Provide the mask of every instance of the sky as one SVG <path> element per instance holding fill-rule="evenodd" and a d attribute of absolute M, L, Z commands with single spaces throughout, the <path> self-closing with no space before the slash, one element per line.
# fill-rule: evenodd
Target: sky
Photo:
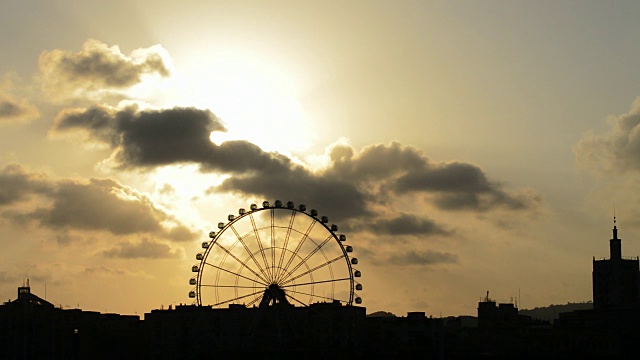
<path fill-rule="evenodd" d="M 607 257 L 615 210 L 624 256 L 640 256 L 640 50 L 638 46 L 640 3 L 629 1 L 217 1 L 186 1 L 162 4 L 152 1 L 8 1 L 0 17 L 0 300 L 15 299 L 16 289 L 28 277 L 33 292 L 62 307 L 140 315 L 153 309 L 190 302 L 191 267 L 210 230 L 239 208 L 277 199 L 317 209 L 347 234 L 362 273 L 360 295 L 368 312 L 384 310 L 400 315 L 421 310 L 432 316 L 475 315 L 478 300 L 487 293 L 500 303 L 518 299 L 520 309 L 591 300 L 592 257 Z"/>

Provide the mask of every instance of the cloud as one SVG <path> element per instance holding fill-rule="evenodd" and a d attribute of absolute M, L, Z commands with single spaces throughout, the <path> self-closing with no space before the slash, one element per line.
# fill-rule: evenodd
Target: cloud
<path fill-rule="evenodd" d="M 87 135 L 91 140 L 108 144 L 114 150 L 113 157 L 121 168 L 144 168 L 185 163 L 198 163 L 204 171 L 217 171 L 241 173 L 255 171 L 266 173 L 273 173 L 291 166 L 290 159 L 278 154 L 264 152 L 257 146 L 246 141 L 228 141 L 218 145 L 211 142 L 209 137 L 212 131 L 226 131 L 218 118 L 208 110 L 178 107 L 170 109 L 141 111 L 134 107 L 119 110 L 103 106 L 95 106 L 88 109 L 69 109 L 61 111 L 57 116 L 51 131 L 53 135 L 79 131 Z"/>
<path fill-rule="evenodd" d="M 145 278 L 152 278 L 152 276 L 142 271 L 133 271 L 125 269 L 117 269 L 111 268 L 104 266 L 98 266 L 94 267 L 86 267 L 82 272 L 87 275 L 94 276 L 106 276 L 110 277 L 121 276 L 131 276 Z"/>
<path fill-rule="evenodd" d="M 428 165 L 429 159 L 425 156 L 421 150 L 411 146 L 405 146 L 397 142 L 393 142 L 389 145 L 379 144 L 371 145 L 364 148 L 360 153 L 356 154 L 354 149 L 346 145 L 340 145 L 334 146 L 330 151 L 331 165 L 326 174 L 351 181 L 377 181 L 388 178 L 393 178 L 408 171 L 413 171 L 421 169 Z"/>
<path fill-rule="evenodd" d="M 343 180 L 322 176 L 311 172 L 301 167 L 293 167 L 291 168 L 284 168 L 279 172 L 266 174 L 262 172 L 252 172 L 246 175 L 233 176 L 227 179 L 213 190 L 219 192 L 228 192 L 261 197 L 268 199 L 295 200 L 296 204 L 304 203 L 308 206 L 315 208 L 322 213 L 343 220 L 359 217 L 369 214 L 367 204 L 370 200 L 366 192 L 359 189 L 357 185 Z"/>
<path fill-rule="evenodd" d="M 228 177 L 216 190 L 273 198 L 284 197 L 299 198 L 310 204 L 327 205 L 321 209 L 347 219 L 371 214 L 371 206 L 391 203 L 400 196 L 422 194 L 430 197 L 434 205 L 444 210 L 463 210 L 486 211 L 501 207 L 513 210 L 527 210 L 535 208 L 541 201 L 540 197 L 531 191 L 506 191 L 501 184 L 489 180 L 478 166 L 461 162 L 439 163 L 431 160 L 419 149 L 394 142 L 388 145 L 379 144 L 366 147 L 358 154 L 353 148 L 343 145 L 335 146 L 330 152 L 331 163 L 326 169 L 314 172 L 305 168 L 292 166 L 282 168 L 276 173 L 253 172 Z M 424 221 L 411 224 L 426 230 L 430 225 Z M 396 221 L 409 221 L 407 217 L 399 217 Z M 434 224 L 433 230 L 439 228 Z"/>
<path fill-rule="evenodd" d="M 173 249 L 168 244 L 161 242 L 153 241 L 146 239 L 144 239 L 137 243 L 130 243 L 126 242 L 115 248 L 103 252 L 103 256 L 110 258 L 137 259 L 143 258 L 148 259 L 153 259 L 174 258 L 179 256 L 180 254 Z"/>
<path fill-rule="evenodd" d="M 52 184 L 50 184 L 44 174 L 32 173 L 27 172 L 23 167 L 18 164 L 9 164 L 0 169 L 0 206 L 10 205 L 17 202 L 22 201 L 34 195 L 51 193 L 53 189 Z"/>
<path fill-rule="evenodd" d="M 95 230 L 105 230 L 117 235 L 121 234 L 144 233 L 158 233 L 162 228 L 159 223 L 166 218 L 166 214 L 154 207 L 149 200 L 112 180 L 106 179 L 90 179 L 88 183 L 78 183 L 71 181 L 62 181 L 57 184 L 57 188 L 52 197 L 54 204 L 50 207 L 41 209 L 32 214 L 41 224 L 53 228 L 63 228 L 68 227 L 76 229 Z"/>
<path fill-rule="evenodd" d="M 373 232 L 388 235 L 414 235 L 418 236 L 437 235 L 447 235 L 451 233 L 432 220 L 427 218 L 420 217 L 412 214 L 401 213 L 397 216 L 392 218 L 381 218 L 377 219 L 365 229 Z"/>
<path fill-rule="evenodd" d="M 39 194 L 43 198 L 33 210 L 23 211 L 12 209 L 3 212 L 2 216 L 21 221 L 35 221 L 44 227 L 56 230 L 105 231 L 118 236 L 143 233 L 151 234 L 175 241 L 185 241 L 193 239 L 196 235 L 189 231 L 187 227 L 177 221 L 170 215 L 156 207 L 147 197 L 110 179 L 91 179 L 83 182 L 69 179 L 53 180 L 41 175 L 30 173 L 17 164 L 12 164 L 0 169 L 0 201 L 0 205 L 11 206 Z"/>
<path fill-rule="evenodd" d="M 607 119 L 611 127 L 610 132 L 599 135 L 590 132 L 584 135 L 580 141 L 575 145 L 573 149 L 577 159 L 580 164 L 593 169 L 609 173 L 611 172 L 622 173 L 629 171 L 640 171 L 640 98 L 637 98 L 628 113 L 618 116 L 611 116 Z"/>
<path fill-rule="evenodd" d="M 458 262 L 458 257 L 454 254 L 446 252 L 440 252 L 428 250 L 427 251 L 421 252 L 410 251 L 399 254 L 395 254 L 389 257 L 386 262 L 391 265 L 406 266 L 418 265 L 419 266 L 424 266 L 440 264 L 453 264 Z"/>
<path fill-rule="evenodd" d="M 26 101 L 13 98 L 5 94 L 0 93 L 0 123 L 13 123 L 30 121 L 39 117 L 39 112 L 37 108 Z"/>
<path fill-rule="evenodd" d="M 514 195 L 504 191 L 498 183 L 489 181 L 483 171 L 478 167 L 472 164 L 456 162 L 429 164 L 419 169 L 408 172 L 395 181 L 395 191 L 401 194 L 421 192 L 435 194 L 435 203 L 440 209 L 453 210 L 469 209 L 482 211 L 498 206 L 502 206 L 512 209 L 525 209 L 533 207 L 541 200 L 537 197 L 531 196 L 526 192 Z"/>
<path fill-rule="evenodd" d="M 12 74 L 7 74 L 0 81 L 0 125 L 3 124 L 25 122 L 36 119 L 40 116 L 39 111 L 35 106 L 31 104 L 25 99 L 19 97 L 12 94 L 13 87 Z"/>
<path fill-rule="evenodd" d="M 210 189 L 210 193 L 216 191 L 269 199 L 294 200 L 298 203 L 304 203 L 345 220 L 371 214 L 371 207 L 377 204 L 387 204 L 404 195 L 424 195 L 436 206 L 444 210 L 462 210 L 485 211 L 500 207 L 515 210 L 527 210 L 537 206 L 541 199 L 529 192 L 505 190 L 500 183 L 490 180 L 479 166 L 461 162 L 436 162 L 428 158 L 421 150 L 395 142 L 388 145 L 378 144 L 366 147 L 359 152 L 347 145 L 336 145 L 328 152 L 329 164 L 325 169 L 314 171 L 295 163 L 285 155 L 265 152 L 257 146 L 245 141 L 228 141 L 216 146 L 209 138 L 212 131 L 224 131 L 223 125 L 210 111 L 193 108 L 180 108 L 141 111 L 134 107 L 119 109 L 96 106 L 88 109 L 63 111 L 55 118 L 52 134 L 82 131 L 93 140 L 107 144 L 113 149 L 112 158 L 123 169 L 144 169 L 160 166 L 184 163 L 197 163 L 203 172 L 219 172 L 231 175 L 218 186 Z"/>
<path fill-rule="evenodd" d="M 64 96 L 80 96 L 83 92 L 110 89 L 121 89 L 133 86 L 141 81 L 143 75 L 156 74 L 165 77 L 169 76 L 169 68 L 167 63 L 168 53 L 160 45 L 135 50 L 128 56 L 124 55 L 118 46 L 109 46 L 97 40 L 90 39 L 85 42 L 80 52 L 73 52 L 57 49 L 43 52 L 38 60 L 42 77 L 44 90 L 57 97 Z"/>

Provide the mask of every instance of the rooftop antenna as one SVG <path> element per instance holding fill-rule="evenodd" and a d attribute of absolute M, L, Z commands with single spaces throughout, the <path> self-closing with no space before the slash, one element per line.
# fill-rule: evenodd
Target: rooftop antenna
<path fill-rule="evenodd" d="M 614 239 L 618 239 L 617 234 L 617 230 L 616 221 L 617 223 L 616 216 L 615 208 L 615 204 L 614 202 L 613 212 L 614 216 L 613 217 L 614 228 L 613 229 L 613 237 Z"/>

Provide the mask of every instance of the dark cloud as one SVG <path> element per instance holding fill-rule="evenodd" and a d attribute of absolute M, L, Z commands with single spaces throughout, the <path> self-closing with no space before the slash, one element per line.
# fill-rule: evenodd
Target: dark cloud
<path fill-rule="evenodd" d="M 117 247 L 103 252 L 103 256 L 110 258 L 137 259 L 141 258 L 150 259 L 174 258 L 180 255 L 167 244 L 160 242 L 144 239 L 138 243 L 124 243 Z"/>
<path fill-rule="evenodd" d="M 0 124 L 26 121 L 33 120 L 39 116 L 39 112 L 37 108 L 29 103 L 25 100 L 20 100 L 7 94 L 2 93 L 0 88 Z"/>
<path fill-rule="evenodd" d="M 504 190 L 500 184 L 489 181 L 483 171 L 475 165 L 457 162 L 432 164 L 415 171 L 411 171 L 398 178 L 395 182 L 395 191 L 400 194 L 409 193 L 426 193 L 435 195 L 435 204 L 442 209 L 449 210 L 457 210 L 466 209 L 482 211 L 501 206 L 515 210 L 535 207 L 540 202 L 540 198 L 526 192 L 511 194 Z"/>
<path fill-rule="evenodd" d="M 355 184 L 342 180 L 317 175 L 301 167 L 281 169 L 283 171 L 267 174 L 256 172 L 243 176 L 233 176 L 224 181 L 220 186 L 216 187 L 215 191 L 230 192 L 261 197 L 267 199 L 280 199 L 285 202 L 291 200 L 298 204 L 303 203 L 316 209 L 323 214 L 339 220 L 344 220 L 362 216 L 369 213 L 367 209 L 368 194 L 358 188 Z"/>
<path fill-rule="evenodd" d="M 48 208 L 43 208 L 31 215 L 44 225 L 53 228 L 69 228 L 89 230 L 105 230 L 117 235 L 139 233 L 157 233 L 163 231 L 160 222 L 166 219 L 167 215 L 153 206 L 150 201 L 112 180 L 105 180 L 91 179 L 89 183 L 80 183 L 65 181 L 59 183 L 56 191 L 53 195 L 53 205 Z"/>
<path fill-rule="evenodd" d="M 416 265 L 420 266 L 442 264 L 452 264 L 458 262 L 458 257 L 454 254 L 446 252 L 440 252 L 428 250 L 429 251 L 419 252 L 409 251 L 404 253 L 391 255 L 387 260 L 388 264 L 400 266 L 407 266 Z"/>
<path fill-rule="evenodd" d="M 411 214 L 401 213 L 397 216 L 392 218 L 380 218 L 369 225 L 368 230 L 376 233 L 388 235 L 419 235 L 423 236 L 430 235 L 447 235 L 451 233 L 430 219 L 417 216 Z"/>
<path fill-rule="evenodd" d="M 54 120 L 53 126 L 51 130 L 51 134 L 62 134 L 68 132 L 83 132 L 90 138 L 97 141 L 109 144 L 115 144 L 118 142 L 117 135 L 114 130 L 113 109 L 106 107 L 97 105 L 88 109 L 66 109 L 61 111 Z"/>
<path fill-rule="evenodd" d="M 389 145 L 377 144 L 366 147 L 359 154 L 355 154 L 353 148 L 342 145 L 338 145 L 331 149 L 330 156 L 332 163 L 331 167 L 327 171 L 327 175 L 344 179 L 348 179 L 350 182 L 361 181 L 379 181 L 385 179 L 393 178 L 399 174 L 422 169 L 428 164 L 429 160 L 420 150 L 411 146 L 404 146 L 397 142 L 393 142 Z"/>
<path fill-rule="evenodd" d="M 58 49 L 43 52 L 39 59 L 39 64 L 42 75 L 44 88 L 55 95 L 79 95 L 82 90 L 117 89 L 125 88 L 139 83 L 143 74 L 157 74 L 165 77 L 169 75 L 169 69 L 163 58 L 166 54 L 165 50 L 158 45 L 148 48 L 135 50 L 128 56 L 124 55 L 117 46 L 109 46 L 97 40 L 87 40 L 79 52 L 71 52 Z"/>
<path fill-rule="evenodd" d="M 122 168 L 143 168 L 184 163 L 197 163 L 203 172 L 218 171 L 232 175 L 220 185 L 208 191 L 230 192 L 259 198 L 289 200 L 307 204 L 341 219 L 349 219 L 371 214 L 371 205 L 388 204 L 400 195 L 411 194 L 423 194 L 440 209 L 486 211 L 500 206 L 515 210 L 534 208 L 539 201 L 527 193 L 506 191 L 499 183 L 491 181 L 478 166 L 461 162 L 439 163 L 430 160 L 421 150 L 395 142 L 388 145 L 377 144 L 367 147 L 358 153 L 349 146 L 339 145 L 332 148 L 329 154 L 332 163 L 322 171 L 313 171 L 295 164 L 288 158 L 280 154 L 263 152 L 258 146 L 245 141 L 230 141 L 217 145 L 209 140 L 210 132 L 224 130 L 219 120 L 210 111 L 191 108 L 178 108 L 143 112 L 133 108 L 121 110 L 95 107 L 81 111 L 64 111 L 56 119 L 52 132 L 56 133 L 77 130 L 86 131 L 96 140 L 108 143 L 114 150 L 113 157 Z M 427 223 L 421 223 L 421 231 L 426 231 Z"/>
<path fill-rule="evenodd" d="M 394 142 L 389 145 L 373 145 L 356 154 L 352 147 L 340 145 L 330 151 L 331 164 L 326 170 L 314 172 L 304 168 L 291 166 L 281 168 L 279 172 L 267 174 L 257 171 L 247 174 L 232 176 L 224 181 L 216 190 L 273 198 L 301 199 L 308 204 L 315 204 L 342 219 L 348 219 L 371 214 L 371 205 L 390 203 L 394 196 L 408 194 L 424 194 L 429 196 L 439 208 L 447 210 L 466 210 L 485 211 L 498 207 L 504 207 L 514 210 L 524 210 L 536 207 L 541 199 L 531 192 L 511 192 L 504 190 L 500 184 L 489 180 L 481 169 L 474 165 L 460 162 L 436 163 L 427 158 L 420 150 Z M 410 218 L 396 218 L 397 223 L 403 222 L 417 231 L 442 230 L 439 226 L 424 221 L 409 223 Z M 382 224 L 388 227 L 394 224 L 387 222 Z"/>
<path fill-rule="evenodd" d="M 597 135 L 593 133 L 587 133 L 583 137 L 574 147 L 574 152 L 579 163 L 608 173 L 612 172 L 621 173 L 628 171 L 640 171 L 640 97 L 634 103 L 631 110 L 626 114 L 611 117 L 607 120 L 612 126 L 610 132 L 601 135 Z"/>
<path fill-rule="evenodd" d="M 83 110 L 64 110 L 56 117 L 52 130 L 53 135 L 73 131 L 84 131 L 94 140 L 109 144 L 114 151 L 114 157 L 122 168 L 143 168 L 184 163 L 199 163 L 203 171 L 216 171 L 241 173 L 258 171 L 264 174 L 269 174 L 288 169 L 291 165 L 290 159 L 278 154 L 264 152 L 257 146 L 246 141 L 228 141 L 218 145 L 211 142 L 209 138 L 212 131 L 226 131 L 218 118 L 208 110 L 201 110 L 194 108 L 176 108 L 161 110 L 138 111 L 135 107 L 119 110 L 98 106 Z"/>
<path fill-rule="evenodd" d="M 43 174 L 30 173 L 19 164 L 7 164 L 4 168 L 0 168 L 0 206 L 6 205 L 10 205 L 16 202 L 24 200 L 33 195 L 50 193 L 54 189 Z"/>
<path fill-rule="evenodd" d="M 433 192 L 470 193 L 485 193 L 493 191 L 496 186 L 489 182 L 481 169 L 473 165 L 464 163 L 455 162 L 451 163 L 445 163 L 429 166 L 425 166 L 417 170 L 413 170 L 408 172 L 396 181 L 396 189 L 398 192 L 421 191 Z"/>
<path fill-rule="evenodd" d="M 158 208 L 146 197 L 129 188 L 109 179 L 90 179 L 87 183 L 68 180 L 50 180 L 41 175 L 30 174 L 20 166 L 13 164 L 0 170 L 0 204 L 12 205 L 37 194 L 42 195 L 47 205 L 41 205 L 34 210 L 24 212 L 17 210 L 3 211 L 2 216 L 18 221 L 36 221 L 42 226 L 54 229 L 65 230 L 71 229 L 88 231 L 95 230 L 107 231 L 115 235 L 126 235 L 142 233 L 151 234 L 175 241 L 187 241 L 197 237 L 188 228 L 179 223 L 168 214 Z M 166 223 L 171 223 L 175 226 L 168 229 Z"/>
<path fill-rule="evenodd" d="M 12 102 L 5 100 L 1 101 L 0 102 L 0 118 L 7 118 L 22 115 L 20 114 L 24 111 L 18 105 Z"/>

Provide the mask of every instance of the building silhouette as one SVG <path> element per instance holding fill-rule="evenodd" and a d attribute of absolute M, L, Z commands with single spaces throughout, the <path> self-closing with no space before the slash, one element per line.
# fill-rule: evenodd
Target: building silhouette
<path fill-rule="evenodd" d="M 367 316 L 365 307 L 344 305 L 338 301 L 313 303 L 307 306 L 295 306 L 285 300 L 282 288 L 268 288 L 260 306 L 229 304 L 227 308 L 195 305 L 179 305 L 146 313 L 143 317 L 102 313 L 77 309 L 63 309 L 32 293 L 28 281 L 18 288 L 17 299 L 0 305 L 0 359 L 144 359 L 247 358 L 255 355 L 263 359 L 289 358 L 376 359 L 417 358 L 439 359 L 496 358 L 521 358 L 526 359 L 579 357 L 636 358 L 640 341 L 640 275 L 639 258 L 622 258 L 621 244 L 614 221 L 609 259 L 593 259 L 593 309 L 561 313 L 553 324 L 518 313 L 517 304 L 496 302 L 487 295 L 478 304 L 477 318 L 467 316 L 446 320 L 428 316 L 423 312 L 409 312 L 405 318 L 389 314 L 385 316 Z"/>
<path fill-rule="evenodd" d="M 637 346 L 640 342 L 640 269 L 638 257 L 632 258 L 626 258 L 622 256 L 621 244 L 614 215 L 613 235 L 609 242 L 610 254 L 610 259 L 599 259 L 593 258 L 592 284 L 593 288 L 593 309 L 587 310 L 578 310 L 559 314 L 559 318 L 554 327 L 557 333 L 556 340 L 560 339 L 565 354 L 618 358 L 637 358 Z"/>
<path fill-rule="evenodd" d="M 18 288 L 18 298 L 0 306 L 0 359 L 116 359 L 143 358 L 146 342 L 146 333 L 141 331 L 141 320 L 136 316 L 102 313 L 77 309 L 62 309 L 32 293 L 28 283 Z"/>
<path fill-rule="evenodd" d="M 628 258 L 622 257 L 621 244 L 621 239 L 618 238 L 618 230 L 615 224 L 615 216 L 614 218 L 613 236 L 609 241 L 610 255 L 610 259 L 599 259 L 593 258 L 593 271 L 592 276 L 594 309 L 614 309 L 638 307 L 640 304 L 640 266 L 638 257 L 632 258 Z"/>
<path fill-rule="evenodd" d="M 322 358 L 343 359 L 442 358 L 444 353 L 444 331 L 441 320 L 426 316 L 424 312 L 409 312 L 406 317 L 367 317 L 365 307 L 344 305 L 337 301 L 314 303 L 306 307 L 294 306 L 284 302 L 262 307 L 249 307 L 239 304 L 231 304 L 226 308 L 214 308 L 210 306 L 182 305 L 149 311 L 144 317 L 110 314 L 58 307 L 32 293 L 29 285 L 19 287 L 17 299 L 0 305 L 0 359 L 157 359 L 234 358 L 243 359 L 254 355 L 264 359 L 294 358 L 317 359 Z"/>
<path fill-rule="evenodd" d="M 495 300 L 489 298 L 489 292 L 487 291 L 486 297 L 478 303 L 478 327 L 483 328 L 510 327 L 518 324 L 518 308 L 512 303 L 503 303 L 497 304 Z"/>

